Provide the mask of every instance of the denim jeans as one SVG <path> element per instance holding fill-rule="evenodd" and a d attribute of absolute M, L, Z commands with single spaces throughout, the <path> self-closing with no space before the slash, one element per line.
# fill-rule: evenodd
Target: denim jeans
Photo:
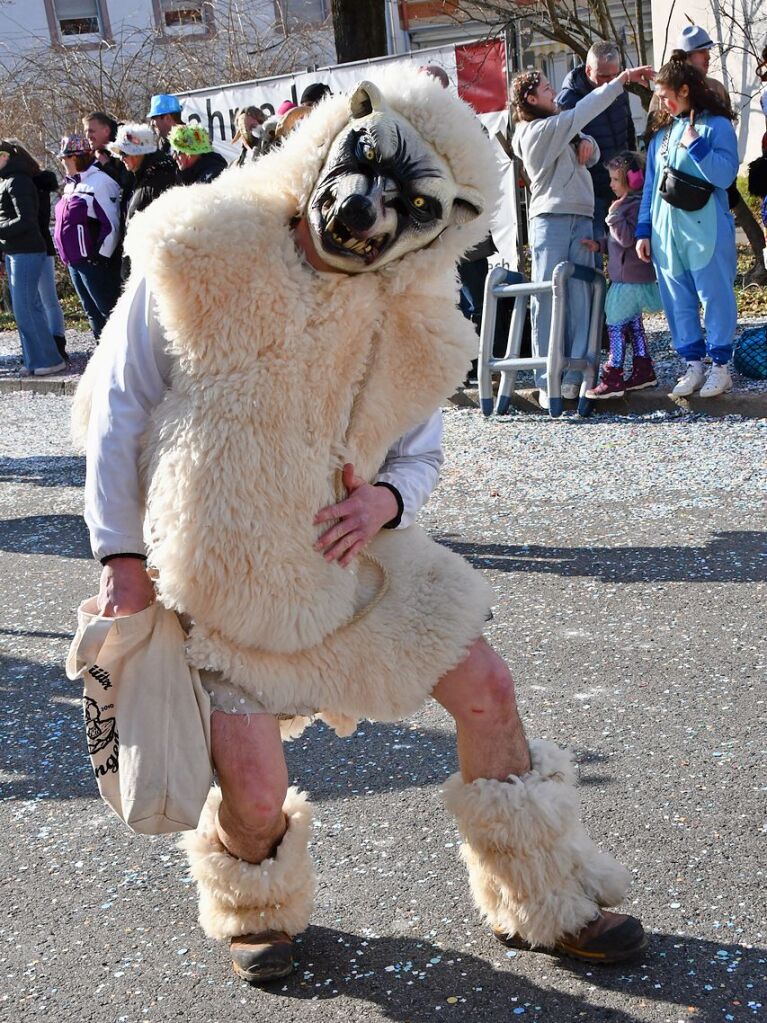
<path fill-rule="evenodd" d="M 55 275 L 55 256 L 47 256 L 43 266 L 39 284 L 39 293 L 49 328 L 54 336 L 64 337 L 65 333 L 65 327 L 64 316 L 57 293 Z"/>
<path fill-rule="evenodd" d="M 60 364 L 62 360 L 47 321 L 39 293 L 39 284 L 47 256 L 45 252 L 33 253 L 5 254 L 5 264 L 13 310 L 19 332 L 24 364 L 30 372 Z"/>
<path fill-rule="evenodd" d="M 606 237 L 607 233 L 606 218 L 611 204 L 614 198 L 595 196 L 595 203 L 593 221 L 593 238 L 600 241 Z M 595 268 L 602 272 L 604 267 L 604 256 L 602 252 L 598 252 L 594 254 Z"/>
<path fill-rule="evenodd" d="M 94 336 L 97 341 L 119 296 L 121 283 L 120 279 L 119 264 L 113 260 L 99 258 L 70 265 L 69 270 L 70 277 L 89 321 Z"/>
<path fill-rule="evenodd" d="M 567 261 L 587 266 L 591 265 L 592 255 L 581 243 L 583 239 L 592 239 L 592 219 L 585 216 L 562 214 L 543 214 L 531 218 L 529 228 L 530 243 L 532 250 L 532 278 L 534 282 L 549 281 L 557 264 Z M 585 357 L 587 351 L 591 301 L 590 286 L 584 282 L 570 279 L 567 284 L 564 349 L 565 355 L 580 359 Z M 548 355 L 551 325 L 552 299 L 551 294 L 532 297 L 531 304 L 532 344 L 533 355 L 538 357 Z M 546 369 L 537 369 L 535 373 L 536 385 L 547 391 Z M 563 382 L 579 384 L 583 375 L 579 371 L 565 372 Z"/>

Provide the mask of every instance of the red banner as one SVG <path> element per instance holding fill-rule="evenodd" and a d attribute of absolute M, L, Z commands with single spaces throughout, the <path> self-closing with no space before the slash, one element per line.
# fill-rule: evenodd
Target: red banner
<path fill-rule="evenodd" d="M 459 95 L 479 113 L 487 113 L 505 110 L 507 106 L 507 95 L 505 51 L 503 40 L 498 39 L 488 42 L 479 42 L 455 47 Z"/>

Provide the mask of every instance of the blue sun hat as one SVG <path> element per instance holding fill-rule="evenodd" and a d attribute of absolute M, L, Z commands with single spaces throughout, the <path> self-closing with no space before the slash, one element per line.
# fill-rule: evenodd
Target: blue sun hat
<path fill-rule="evenodd" d="M 147 115 L 147 119 L 158 116 L 175 113 L 180 115 L 181 111 L 181 106 L 180 102 L 176 96 L 168 94 L 156 94 L 151 97 L 149 113 Z"/>
<path fill-rule="evenodd" d="M 708 34 L 702 27 L 695 25 L 687 25 L 680 33 L 677 40 L 677 48 L 689 53 L 699 50 L 712 48 L 715 44 Z"/>

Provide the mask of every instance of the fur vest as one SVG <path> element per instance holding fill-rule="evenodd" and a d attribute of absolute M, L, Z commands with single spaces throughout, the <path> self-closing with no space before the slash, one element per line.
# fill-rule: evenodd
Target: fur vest
<path fill-rule="evenodd" d="M 287 714 L 310 708 L 333 717 L 395 719 L 413 711 L 480 634 L 490 601 L 487 586 L 465 561 L 430 540 L 419 527 L 380 533 L 353 571 L 328 563 L 312 548 L 320 529 L 311 523 L 318 509 L 336 500 L 336 478 L 345 461 L 362 477 L 373 479 L 391 443 L 442 404 L 462 378 L 476 345 L 473 329 L 456 308 L 456 260 L 487 233 L 485 216 L 463 227 L 451 226 L 432 244 L 374 272 L 350 275 L 312 271 L 295 246 L 289 221 L 303 210 L 328 148 L 347 116 L 343 96 L 322 104 L 281 148 L 251 166 L 230 169 L 210 185 L 169 191 L 133 222 L 126 246 L 135 272 L 147 276 L 173 363 L 171 387 L 153 417 L 143 458 L 149 557 L 158 570 L 160 599 L 194 621 L 187 652 L 193 665 L 221 671 L 235 689 L 256 696 L 269 712 Z M 492 198 L 492 155 L 477 169 L 478 155 L 490 149 L 471 111 L 421 77 L 385 95 L 449 161 L 457 178 Z"/>

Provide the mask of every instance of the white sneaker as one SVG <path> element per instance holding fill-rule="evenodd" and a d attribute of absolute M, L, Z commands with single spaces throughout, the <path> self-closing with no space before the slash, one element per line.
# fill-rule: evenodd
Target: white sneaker
<path fill-rule="evenodd" d="M 573 383 L 563 383 L 561 387 L 561 395 L 563 399 L 573 400 L 579 398 L 580 392 L 580 385 Z"/>
<path fill-rule="evenodd" d="M 678 381 L 672 391 L 672 395 L 686 397 L 691 395 L 702 387 L 705 380 L 704 366 L 702 361 L 689 361 L 687 364 L 687 369 L 685 373 Z"/>
<path fill-rule="evenodd" d="M 544 389 L 539 389 L 537 398 L 540 408 L 544 410 L 548 411 L 550 407 L 549 402 L 549 398 L 547 393 Z"/>
<path fill-rule="evenodd" d="M 39 368 L 34 370 L 34 376 L 39 377 L 55 374 L 61 372 L 66 369 L 66 362 L 63 361 L 53 366 Z"/>
<path fill-rule="evenodd" d="M 704 384 L 700 391 L 700 396 L 705 398 L 718 396 L 732 389 L 733 383 L 727 364 L 720 365 L 714 364 L 711 368 Z"/>

